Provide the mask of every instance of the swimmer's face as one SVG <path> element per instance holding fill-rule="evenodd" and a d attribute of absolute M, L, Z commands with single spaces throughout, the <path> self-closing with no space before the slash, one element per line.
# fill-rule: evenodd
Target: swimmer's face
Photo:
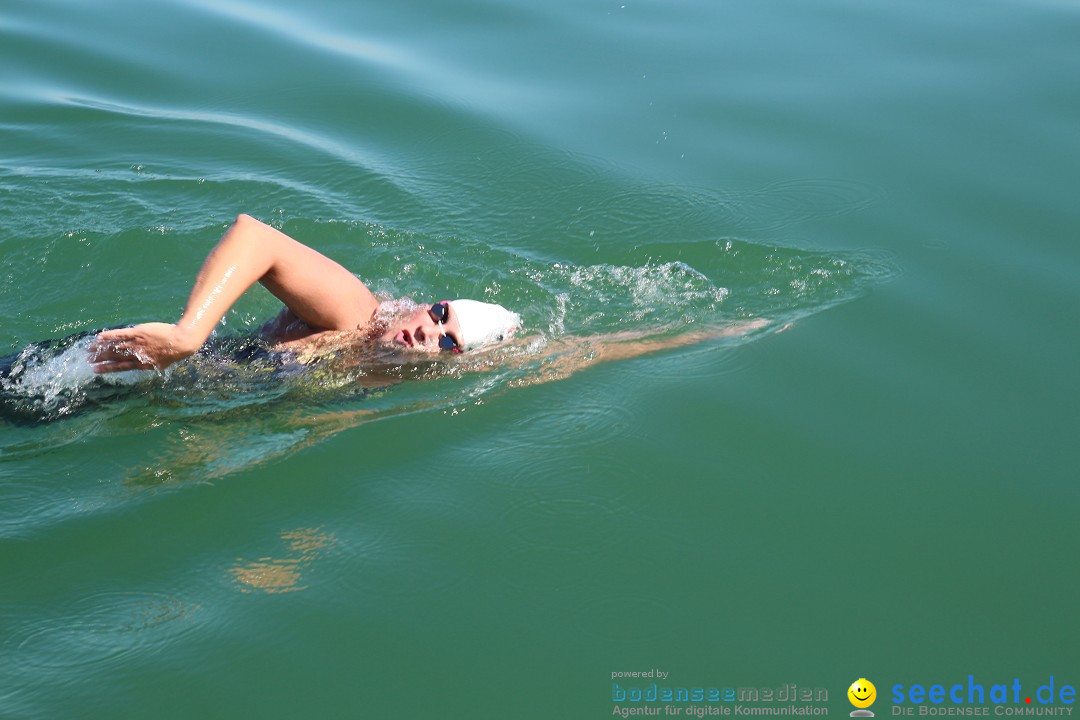
<path fill-rule="evenodd" d="M 441 336 L 446 335 L 453 339 L 460 347 L 462 343 L 458 319 L 452 305 L 447 303 L 448 312 L 447 319 L 441 323 L 437 322 L 429 308 L 420 309 L 405 320 L 391 324 L 385 333 L 381 335 L 380 340 L 399 348 L 406 348 L 418 351 L 435 353 L 441 350 L 439 341 Z"/>

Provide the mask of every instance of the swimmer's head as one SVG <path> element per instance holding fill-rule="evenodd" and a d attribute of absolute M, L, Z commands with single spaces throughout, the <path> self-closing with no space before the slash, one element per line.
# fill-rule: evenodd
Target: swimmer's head
<path fill-rule="evenodd" d="M 438 352 L 442 351 L 461 352 L 500 342 L 510 337 L 520 326 L 520 316 L 496 304 L 463 299 L 450 301 L 440 301 L 430 306 L 417 308 L 403 319 L 391 320 L 380 337 L 381 341 L 397 347 L 427 352 Z"/>

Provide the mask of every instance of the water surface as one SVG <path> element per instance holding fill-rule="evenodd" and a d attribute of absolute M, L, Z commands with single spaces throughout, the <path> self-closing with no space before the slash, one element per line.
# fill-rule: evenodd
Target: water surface
<path fill-rule="evenodd" d="M 164 377 L 142 376 L 102 388 L 71 353 L 5 387 L 0 435 L 0 715 L 6 718 L 109 717 L 610 717 L 613 670 L 662 667 L 678 685 L 827 686 L 831 715 L 850 711 L 843 692 L 859 676 L 879 686 L 964 680 L 1076 683 L 1076 499 L 1078 245 L 1080 13 L 1072 3 L 628 2 L 160 2 L 9 1 L 0 17 L 1 356 L 98 327 L 177 317 L 201 259 L 239 211 L 253 214 L 342 262 L 386 297 L 472 297 L 500 302 L 523 314 L 526 356 L 401 369 L 410 381 L 372 390 L 350 366 L 318 365 L 292 374 L 213 351 Z M 589 336 L 643 331 L 656 338 L 759 319 L 760 329 L 559 374 L 541 349 Z M 256 289 L 228 314 L 217 341 L 228 348 L 276 311 L 276 300 Z"/>

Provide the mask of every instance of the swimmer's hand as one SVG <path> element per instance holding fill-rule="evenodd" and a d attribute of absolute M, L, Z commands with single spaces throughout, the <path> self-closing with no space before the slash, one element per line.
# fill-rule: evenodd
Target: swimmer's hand
<path fill-rule="evenodd" d="M 202 345 L 177 325 L 155 322 L 101 332 L 88 350 L 89 360 L 95 373 L 105 373 L 141 369 L 153 369 L 162 370 L 174 363 L 193 354 Z"/>

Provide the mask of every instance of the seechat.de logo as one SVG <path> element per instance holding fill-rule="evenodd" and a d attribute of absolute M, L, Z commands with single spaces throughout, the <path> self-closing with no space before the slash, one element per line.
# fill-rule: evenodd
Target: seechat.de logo
<path fill-rule="evenodd" d="M 874 713 L 867 709 L 873 704 L 876 699 L 876 688 L 872 683 L 864 678 L 860 678 L 853 683 L 849 688 L 847 693 L 849 700 L 856 709 L 850 713 L 850 717 L 874 717 Z"/>

